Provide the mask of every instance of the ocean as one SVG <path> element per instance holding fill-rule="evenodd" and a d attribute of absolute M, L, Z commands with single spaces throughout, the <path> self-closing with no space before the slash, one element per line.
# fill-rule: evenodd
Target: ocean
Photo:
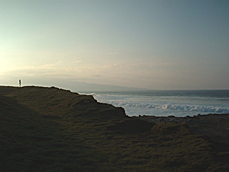
<path fill-rule="evenodd" d="M 150 115 L 159 116 L 170 116 L 172 115 L 177 117 L 192 116 L 200 114 L 211 114 L 216 113 L 218 114 L 229 113 L 229 90 L 170 90 L 156 90 L 154 91 L 137 91 L 115 92 L 95 92 L 93 93 L 89 92 L 80 94 L 88 94 L 93 95 L 95 99 L 99 102 L 112 104 L 117 107 L 124 107 L 125 111 L 128 116 Z"/>

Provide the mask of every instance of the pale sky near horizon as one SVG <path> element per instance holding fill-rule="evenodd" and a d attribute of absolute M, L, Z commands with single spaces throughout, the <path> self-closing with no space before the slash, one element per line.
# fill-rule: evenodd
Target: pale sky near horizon
<path fill-rule="evenodd" d="M 56 79 L 72 82 L 83 82 L 152 89 L 229 89 L 229 0 L 223 0 L 99 0 L 0 0 L 0 85 L 17 85 L 18 79 L 22 79 L 24 84 L 33 84 L 33 80 L 39 80 L 40 85 Z"/>

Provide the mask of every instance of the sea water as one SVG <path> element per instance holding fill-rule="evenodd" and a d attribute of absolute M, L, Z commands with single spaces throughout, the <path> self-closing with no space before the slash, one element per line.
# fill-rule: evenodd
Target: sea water
<path fill-rule="evenodd" d="M 177 117 L 192 116 L 200 114 L 209 114 L 216 113 L 218 114 L 229 113 L 229 90 L 175 90 L 167 91 L 158 90 L 153 91 L 137 91 L 115 92 L 103 92 L 85 93 L 93 95 L 95 99 L 99 102 L 112 104 L 117 107 L 124 107 L 125 111 L 128 116 L 150 115 L 159 116 L 168 116 L 172 115 Z"/>

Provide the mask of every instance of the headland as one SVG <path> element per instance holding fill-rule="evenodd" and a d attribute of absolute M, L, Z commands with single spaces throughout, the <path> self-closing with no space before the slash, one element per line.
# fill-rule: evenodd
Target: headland
<path fill-rule="evenodd" d="M 1 159 L 0 168 L 4 171 L 181 171 L 185 172 L 190 171 L 229 171 L 229 144 L 228 139 L 229 125 L 229 114 L 220 114 L 198 115 L 194 117 L 177 118 L 172 116 L 168 117 L 143 116 L 137 117 L 127 117 L 123 108 L 97 102 L 92 96 L 87 95 L 83 95 L 54 87 L 38 87 L 34 86 L 22 87 L 16 87 L 0 86 L 0 131 Z"/>

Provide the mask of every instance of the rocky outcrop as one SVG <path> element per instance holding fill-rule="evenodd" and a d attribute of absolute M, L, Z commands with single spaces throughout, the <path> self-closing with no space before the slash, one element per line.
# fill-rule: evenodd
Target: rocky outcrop
<path fill-rule="evenodd" d="M 165 123 L 185 123 L 190 129 L 193 133 L 199 134 L 211 140 L 217 144 L 220 143 L 225 144 L 229 146 L 229 114 L 209 114 L 207 115 L 199 115 L 192 117 L 188 116 L 184 117 L 176 117 L 172 116 L 166 117 L 146 116 L 139 116 L 138 118 L 142 120 L 145 120 L 149 122 L 158 123 L 156 124 Z"/>

